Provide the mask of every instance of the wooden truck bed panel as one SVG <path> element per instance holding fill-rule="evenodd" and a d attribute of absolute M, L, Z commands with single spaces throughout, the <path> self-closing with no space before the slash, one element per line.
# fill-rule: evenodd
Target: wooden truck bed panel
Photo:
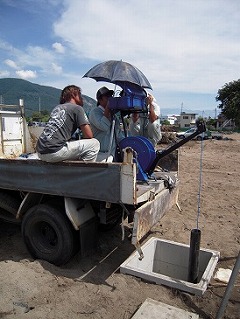
<path fill-rule="evenodd" d="M 132 244 L 136 245 L 165 214 L 169 210 L 170 210 L 173 205 L 177 203 L 178 199 L 179 186 L 179 182 L 177 180 L 175 188 L 170 191 L 167 189 L 163 189 L 155 196 L 154 200 L 146 202 L 135 211 L 134 218 L 134 223 L 132 237 Z"/>

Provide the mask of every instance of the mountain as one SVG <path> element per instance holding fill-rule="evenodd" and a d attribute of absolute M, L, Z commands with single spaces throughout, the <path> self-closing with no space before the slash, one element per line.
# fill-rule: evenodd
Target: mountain
<path fill-rule="evenodd" d="M 53 87 L 45 86 L 33 83 L 25 80 L 14 78 L 4 78 L 0 80 L 0 104 L 13 105 L 19 105 L 19 99 L 23 99 L 24 103 L 25 113 L 27 117 L 32 115 L 33 112 L 36 112 L 46 110 L 50 113 L 54 106 L 58 104 L 61 92 L 61 90 Z M 89 109 L 96 106 L 96 101 L 93 99 L 83 94 L 84 108 L 87 114 L 91 110 Z"/>
<path fill-rule="evenodd" d="M 61 90 L 53 87 L 45 86 L 33 83 L 25 80 L 14 78 L 4 78 L 0 80 L 0 104 L 13 105 L 19 105 L 19 99 L 23 99 L 24 103 L 25 113 L 27 117 L 31 116 L 33 112 L 36 112 L 46 110 L 50 113 L 54 106 L 58 104 Z M 205 110 L 205 113 L 201 110 L 194 110 L 186 109 L 185 112 L 195 113 L 199 116 L 209 117 L 216 118 L 216 110 Z M 84 104 L 84 108 L 87 114 L 89 113 L 90 109 L 96 106 L 96 101 L 89 96 L 83 95 Z M 161 115 L 177 115 L 181 112 L 180 108 L 164 108 L 164 106 L 161 110 Z"/>

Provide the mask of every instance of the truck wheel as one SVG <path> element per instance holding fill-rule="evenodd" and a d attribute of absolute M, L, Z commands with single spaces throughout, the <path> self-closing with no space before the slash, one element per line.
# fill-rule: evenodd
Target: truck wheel
<path fill-rule="evenodd" d="M 197 141 L 201 141 L 202 139 L 202 137 L 200 136 L 198 136 L 196 137 Z"/>
<path fill-rule="evenodd" d="M 19 207 L 20 205 L 20 200 L 6 193 L 0 192 L 0 218 L 8 222 L 10 222 L 16 224 L 20 224 L 21 221 L 18 219 L 16 219 L 16 215 Z"/>
<path fill-rule="evenodd" d="M 22 234 L 26 245 L 29 252 L 34 258 L 46 260 L 47 261 L 58 266 L 66 263 L 77 251 L 77 236 L 78 232 L 74 230 L 67 217 L 60 211 L 48 205 L 40 204 L 29 209 L 23 217 L 22 226 Z"/>

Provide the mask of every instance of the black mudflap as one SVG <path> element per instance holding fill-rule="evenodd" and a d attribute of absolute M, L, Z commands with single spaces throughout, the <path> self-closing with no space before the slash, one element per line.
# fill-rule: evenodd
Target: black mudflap
<path fill-rule="evenodd" d="M 80 237 L 80 248 L 81 256 L 84 257 L 89 255 L 94 252 L 96 252 L 98 245 L 98 227 L 97 218 L 93 217 L 86 222 L 82 225 L 80 227 L 80 233 L 79 231 Z"/>

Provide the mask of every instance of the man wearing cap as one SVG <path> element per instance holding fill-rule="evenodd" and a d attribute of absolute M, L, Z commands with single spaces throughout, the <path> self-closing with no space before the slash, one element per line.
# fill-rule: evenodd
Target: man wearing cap
<path fill-rule="evenodd" d="M 91 110 L 89 115 L 89 119 L 94 137 L 100 142 L 100 149 L 99 158 L 101 161 L 101 153 L 110 153 L 110 162 L 114 158 L 115 154 L 116 146 L 116 142 L 121 140 L 124 136 L 121 130 L 119 121 L 116 119 L 114 130 L 114 134 L 113 138 L 112 145 L 110 145 L 112 122 L 112 116 L 110 111 L 108 107 L 108 98 L 113 95 L 114 91 L 109 89 L 104 86 L 97 91 L 96 96 L 97 102 L 97 106 Z M 108 148 L 111 147 L 111 150 Z"/>

